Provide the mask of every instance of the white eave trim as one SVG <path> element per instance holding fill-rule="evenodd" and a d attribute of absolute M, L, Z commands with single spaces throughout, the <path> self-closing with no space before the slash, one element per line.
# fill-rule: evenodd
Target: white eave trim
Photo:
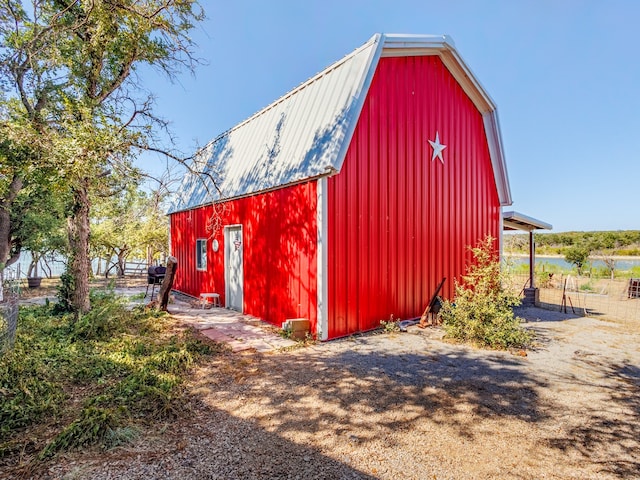
<path fill-rule="evenodd" d="M 454 40 L 449 35 L 418 35 L 384 34 L 383 38 L 384 48 L 381 57 L 438 55 L 457 81 L 482 114 L 497 108 L 495 103 L 456 50 Z"/>
<path fill-rule="evenodd" d="M 328 199 L 327 195 L 328 189 L 328 181 L 326 176 L 317 180 L 317 254 L 317 321 L 316 334 L 318 339 L 324 341 L 328 339 L 329 322 L 328 321 Z"/>
<path fill-rule="evenodd" d="M 354 118 L 345 134 L 345 138 L 338 153 L 335 166 L 335 173 L 340 172 L 347 154 L 348 149 L 350 145 L 364 105 L 374 75 L 381 55 L 384 42 L 384 35 L 380 34 L 376 34 L 362 47 L 358 51 L 372 43 L 376 43 L 376 45 L 367 61 L 367 65 L 365 69 L 366 73 L 363 77 L 357 89 L 356 95 L 357 99 L 354 105 Z"/>
<path fill-rule="evenodd" d="M 381 57 L 438 55 L 444 64 L 483 116 L 483 121 L 499 199 L 500 206 L 508 206 L 512 204 L 512 199 L 496 104 L 458 53 L 452 38 L 446 35 L 418 35 L 384 34 L 383 41 L 384 46 Z"/>
<path fill-rule="evenodd" d="M 508 206 L 513 204 L 503 147 L 497 110 L 483 114 L 483 119 L 489 152 L 494 174 L 500 205 L 501 206 Z"/>
<path fill-rule="evenodd" d="M 515 230 L 533 231 L 534 230 L 552 230 L 552 225 L 548 223 L 515 211 L 508 211 L 502 213 L 504 227 Z"/>
<path fill-rule="evenodd" d="M 203 207 L 228 202 L 235 201 L 244 198 L 250 197 L 267 193 L 282 189 L 316 181 L 317 180 L 335 175 L 340 172 L 332 168 L 327 168 L 325 173 L 315 176 L 307 177 L 290 182 L 264 189 L 258 190 L 254 192 L 245 193 L 233 196 L 220 198 L 190 207 L 169 211 L 164 215 L 168 216 L 179 213 L 199 209 Z"/>

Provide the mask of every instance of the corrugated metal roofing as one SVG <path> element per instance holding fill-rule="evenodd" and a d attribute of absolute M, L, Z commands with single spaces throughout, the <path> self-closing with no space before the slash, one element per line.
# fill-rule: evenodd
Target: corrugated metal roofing
<path fill-rule="evenodd" d="M 185 210 L 224 199 L 231 199 L 333 173 L 340 170 L 380 56 L 423 55 L 439 55 L 485 118 L 485 126 L 501 204 L 511 205 L 511 197 L 495 105 L 457 53 L 450 37 L 429 35 L 392 35 L 376 34 L 363 46 L 302 84 L 253 116 L 216 138 L 199 152 L 174 199 L 170 213 Z"/>
<path fill-rule="evenodd" d="M 502 213 L 504 230 L 522 230 L 526 231 L 541 230 L 552 230 L 552 225 L 548 223 L 523 214 L 519 212 L 511 211 Z"/>

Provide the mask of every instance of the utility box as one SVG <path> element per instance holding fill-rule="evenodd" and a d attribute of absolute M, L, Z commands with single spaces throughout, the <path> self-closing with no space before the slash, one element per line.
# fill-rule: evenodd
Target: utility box
<path fill-rule="evenodd" d="M 294 319 L 288 319 L 282 323 L 282 329 L 286 331 L 291 332 L 291 338 L 298 340 L 304 340 L 306 336 L 310 331 L 310 322 L 308 319 L 300 318 Z"/>

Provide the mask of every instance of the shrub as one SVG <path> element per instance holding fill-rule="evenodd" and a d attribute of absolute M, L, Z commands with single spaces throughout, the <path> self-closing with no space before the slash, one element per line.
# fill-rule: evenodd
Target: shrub
<path fill-rule="evenodd" d="M 535 273 L 536 285 L 540 287 L 541 288 L 547 288 L 551 285 L 552 279 L 554 274 L 552 272 L 542 271 L 540 272 L 536 271 Z"/>
<path fill-rule="evenodd" d="M 84 408 L 78 418 L 65 427 L 45 448 L 40 455 L 41 459 L 52 456 L 57 452 L 61 450 L 67 450 L 91 445 L 102 442 L 108 434 L 112 433 L 117 423 L 117 414 L 109 409 L 90 406 Z"/>
<path fill-rule="evenodd" d="M 60 409 L 60 405 L 65 397 L 62 387 L 50 374 L 50 363 L 56 363 L 63 368 L 68 364 L 65 351 L 59 347 L 54 323 L 44 321 L 47 315 L 42 313 L 47 307 L 32 307 L 30 308 L 21 308 L 18 331 L 13 349 L 6 352 L 0 358 L 0 444 L 13 431 L 29 425 L 43 417 L 55 415 Z"/>
<path fill-rule="evenodd" d="M 532 333 L 520 325 L 521 320 L 514 315 L 512 307 L 519 305 L 521 299 L 514 293 L 506 289 L 505 275 L 501 270 L 498 253 L 494 248 L 495 239 L 489 236 L 475 248 L 470 248 L 475 261 L 468 266 L 466 274 L 460 283 L 456 281 L 454 302 L 444 301 L 440 314 L 447 337 L 484 346 L 494 348 L 525 347 L 532 341 Z"/>
<path fill-rule="evenodd" d="M 67 269 L 60 277 L 60 283 L 58 287 L 57 296 L 58 300 L 54 308 L 56 313 L 65 313 L 72 312 L 72 298 L 75 287 L 75 280 L 72 274 Z"/>
<path fill-rule="evenodd" d="M 172 335 L 171 324 L 153 311 L 141 309 L 129 311 L 119 299 L 110 293 L 92 296 L 92 311 L 73 321 L 71 314 L 56 315 L 51 306 L 21 308 L 14 349 L 0 356 L 0 459 L 23 452 L 26 446 L 41 460 L 64 450 L 92 445 L 101 445 L 106 448 L 124 443 L 135 436 L 140 428 L 159 419 L 173 416 L 181 410 L 182 385 L 189 370 L 201 355 L 217 354 L 219 347 L 202 341 L 192 329 Z M 33 441 L 26 427 L 41 426 L 40 430 L 48 433 Z"/>
<path fill-rule="evenodd" d="M 594 286 L 592 282 L 590 281 L 586 283 L 580 285 L 579 288 L 580 291 L 589 292 L 593 292 L 594 290 Z"/>
<path fill-rule="evenodd" d="M 612 278 L 611 271 L 608 267 L 604 266 L 599 266 L 597 267 L 592 267 L 591 269 L 590 276 L 593 278 Z"/>
<path fill-rule="evenodd" d="M 399 322 L 394 320 L 392 315 L 391 314 L 389 321 L 387 321 L 381 320 L 380 323 L 385 333 L 396 333 L 400 331 L 400 329 Z"/>

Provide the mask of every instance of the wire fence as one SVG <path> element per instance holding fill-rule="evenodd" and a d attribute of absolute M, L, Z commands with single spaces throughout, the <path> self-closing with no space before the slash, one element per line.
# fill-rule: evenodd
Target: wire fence
<path fill-rule="evenodd" d="M 18 319 L 18 304 L 20 284 L 16 276 L 15 272 L 9 269 L 4 270 L 2 282 L 3 287 L 2 296 L 2 300 L 0 303 L 0 355 L 13 347 L 15 341 Z"/>
<path fill-rule="evenodd" d="M 539 306 L 549 309 L 606 319 L 628 322 L 635 322 L 640 321 L 640 279 L 627 278 L 615 279 L 598 279 L 558 273 L 538 280 L 536 285 L 539 289 Z M 514 275 L 514 285 L 524 288 L 528 281 L 528 275 Z"/>

